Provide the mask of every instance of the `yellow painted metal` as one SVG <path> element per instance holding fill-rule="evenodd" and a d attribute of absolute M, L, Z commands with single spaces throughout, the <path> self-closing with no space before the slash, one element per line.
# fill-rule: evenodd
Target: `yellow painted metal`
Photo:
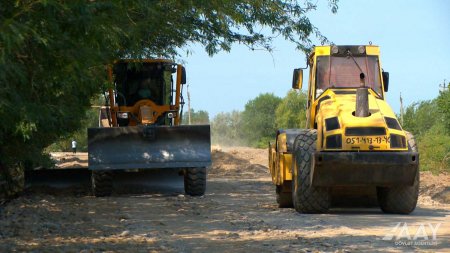
<path fill-rule="evenodd" d="M 331 46 L 316 46 L 315 49 L 315 57 L 319 56 L 323 56 L 330 55 L 331 51 Z"/>
<path fill-rule="evenodd" d="M 380 54 L 380 50 L 378 46 L 374 46 L 371 45 L 367 46 L 366 47 L 366 54 L 368 55 L 372 55 L 379 56 Z"/>
<path fill-rule="evenodd" d="M 382 127 L 387 129 L 386 136 L 378 136 L 383 138 L 391 134 L 395 134 L 406 137 L 404 131 L 387 128 L 384 117 L 388 117 L 396 119 L 396 115 L 384 99 L 384 88 L 381 96 L 377 95 L 374 91 L 369 90 L 369 107 L 371 116 L 363 118 L 359 117 L 355 117 L 351 114 L 355 109 L 356 98 L 354 94 L 335 94 L 332 89 L 325 90 L 321 95 L 316 98 L 315 89 L 315 78 L 317 57 L 331 55 L 331 50 L 332 46 L 317 46 L 309 56 L 310 64 L 310 75 L 308 89 L 309 98 L 311 105 L 307 113 L 307 128 L 313 129 L 316 128 L 318 132 L 317 137 L 318 138 L 317 145 L 317 150 L 326 150 L 326 137 L 331 135 L 342 134 L 342 150 L 357 150 L 361 151 L 376 150 L 393 150 L 391 151 L 407 150 L 407 147 L 403 148 L 391 148 L 388 143 L 381 143 L 378 145 L 370 145 L 367 143 L 356 145 L 347 144 L 345 141 L 347 137 L 344 131 L 346 127 Z M 326 118 L 338 117 L 340 124 L 340 129 L 329 131 L 324 131 L 324 123 Z M 380 50 L 378 46 L 372 45 L 365 45 L 366 55 L 380 56 Z M 320 100 L 327 96 L 331 98 L 321 101 Z M 381 73 L 381 62 L 379 68 L 379 73 Z M 356 89 L 348 89 L 349 92 Z M 317 110 L 320 104 L 320 110 Z"/>
<path fill-rule="evenodd" d="M 291 181 L 292 179 L 292 175 L 291 171 L 292 167 L 292 154 L 286 153 L 283 156 L 283 161 L 284 159 L 283 166 L 283 181 Z"/>
<path fill-rule="evenodd" d="M 181 88 L 182 70 L 182 65 L 178 64 L 177 66 L 177 70 L 176 89 L 176 94 L 175 105 L 174 109 L 178 111 L 178 110 L 180 107 L 180 100 Z M 176 116 L 178 117 L 175 117 L 175 125 L 179 125 L 181 123 L 180 121 L 180 117 Z"/>
<path fill-rule="evenodd" d="M 177 68 L 175 85 L 176 87 L 176 91 L 174 101 L 175 101 L 175 105 L 158 105 L 148 99 L 139 101 L 132 106 L 118 106 L 114 100 L 114 92 L 112 88 L 108 89 L 111 115 L 110 114 L 112 125 L 113 127 L 117 127 L 117 112 L 128 112 L 134 115 L 138 115 L 138 118 L 130 118 L 129 122 L 129 126 L 135 126 L 141 124 L 151 124 L 155 123 L 156 119 L 163 114 L 170 111 L 175 113 L 173 114 L 174 120 L 174 125 L 180 125 L 180 117 L 179 113 L 180 107 L 181 87 L 182 65 L 176 63 Z M 136 63 L 164 63 L 175 64 L 173 61 L 166 59 L 124 59 L 122 60 L 116 60 L 114 64 L 119 62 Z M 113 72 L 112 70 L 113 66 L 108 64 L 108 80 L 113 83 L 114 79 Z M 141 107 L 150 107 L 152 115 L 147 115 L 143 118 Z"/>
<path fill-rule="evenodd" d="M 368 117 L 356 117 L 351 114 L 355 109 L 356 98 L 354 94 L 338 95 L 329 89 L 324 92 L 312 105 L 311 113 L 315 119 L 318 133 L 317 150 L 326 150 L 326 141 L 325 141 L 327 136 L 338 134 L 342 134 L 342 148 L 337 150 L 345 150 L 350 151 L 355 150 L 363 151 L 376 150 L 380 151 L 385 150 L 399 151 L 403 150 L 407 150 L 407 147 L 403 148 L 391 148 L 387 142 L 376 144 L 362 143 L 357 145 L 353 145 L 346 143 L 345 129 L 348 127 L 381 127 L 386 129 L 386 135 L 365 137 L 366 138 L 378 137 L 383 138 L 387 137 L 391 134 L 395 134 L 406 137 L 404 131 L 389 128 L 386 126 L 385 117 L 396 118 L 395 114 L 390 107 L 387 102 L 377 97 L 376 93 L 369 89 L 369 106 L 371 115 Z M 332 131 L 326 131 L 324 124 L 326 118 L 338 117 L 340 128 Z M 319 99 L 325 96 L 329 96 L 330 98 L 320 102 L 320 109 L 315 116 L 315 110 L 318 105 Z"/>
<path fill-rule="evenodd" d="M 277 152 L 279 152 L 283 153 L 287 152 L 287 138 L 286 133 L 280 133 L 277 137 Z"/>
<path fill-rule="evenodd" d="M 292 179 L 291 167 L 292 165 L 292 154 L 286 153 L 278 153 L 273 149 L 272 154 L 273 154 L 270 158 L 271 163 L 272 165 L 268 167 L 272 176 L 272 182 L 277 185 L 281 185 L 286 181 L 291 181 Z"/>
<path fill-rule="evenodd" d="M 388 117 L 397 120 L 397 117 L 389 105 L 384 99 L 384 82 L 380 94 L 376 94 L 373 90 L 369 89 L 369 117 L 356 117 L 351 113 L 355 111 L 356 98 L 355 89 L 338 89 L 342 92 L 335 92 L 333 88 L 327 89 L 317 98 L 315 92 L 317 56 L 329 56 L 332 52 L 332 45 L 325 46 L 316 46 L 308 57 L 308 64 L 310 69 L 308 87 L 308 101 L 309 106 L 306 112 L 307 123 L 306 128 L 311 129 L 317 129 L 317 151 L 408 151 L 407 145 L 403 148 L 392 148 L 388 141 L 374 144 L 364 143 L 346 143 L 347 138 L 351 138 L 354 136 L 346 136 L 345 129 L 349 127 L 380 127 L 386 129 L 386 134 L 381 136 L 357 136 L 364 140 L 373 140 L 373 138 L 388 138 L 392 133 L 406 138 L 406 133 L 402 130 L 393 129 L 388 127 L 385 118 Z M 297 165 L 292 160 L 292 151 L 288 151 L 287 144 L 287 137 L 285 133 L 281 132 L 277 136 L 277 141 L 276 145 L 271 145 L 269 152 L 269 170 L 271 173 L 273 183 L 280 186 L 287 181 L 291 181 L 293 176 L 291 173 L 292 167 Z M 326 143 L 327 136 L 339 134 L 342 136 L 342 147 L 338 149 L 326 149 Z M 339 128 L 334 130 L 327 131 L 325 125 L 325 120 L 333 117 L 337 117 L 339 122 Z M 379 57 L 380 53 L 379 47 L 374 45 L 365 45 L 365 54 Z M 381 62 L 379 65 L 379 73 L 382 73 Z M 380 75 L 381 83 L 383 81 Z"/>
<path fill-rule="evenodd" d="M 280 133 L 277 137 L 277 141 L 276 145 L 272 143 L 269 148 L 269 169 L 272 176 L 272 180 L 274 184 L 278 185 L 282 185 L 286 181 L 291 181 L 292 179 L 291 169 L 292 163 L 292 154 L 288 152 L 287 148 L 286 137 L 287 139 L 286 133 Z"/>

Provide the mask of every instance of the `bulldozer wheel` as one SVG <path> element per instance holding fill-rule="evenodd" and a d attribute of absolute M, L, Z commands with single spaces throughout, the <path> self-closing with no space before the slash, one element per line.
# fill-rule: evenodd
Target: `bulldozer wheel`
<path fill-rule="evenodd" d="M 419 193 L 420 175 L 419 169 L 418 167 L 416 174 L 415 180 L 413 186 L 407 186 L 403 185 L 391 187 L 377 187 L 377 193 L 378 201 L 383 212 L 387 213 L 404 214 L 409 214 L 416 208 Z M 405 131 L 408 143 L 408 147 L 410 151 L 418 152 L 417 145 L 414 136 L 410 133 Z"/>
<path fill-rule="evenodd" d="M 289 208 L 293 207 L 292 196 L 293 195 L 289 192 L 283 192 L 283 186 L 276 185 L 276 199 L 279 208 Z"/>
<path fill-rule="evenodd" d="M 316 149 L 317 134 L 316 130 L 305 130 L 296 137 L 294 144 L 293 174 L 292 187 L 292 195 L 293 205 L 297 212 L 306 213 L 323 213 L 328 211 L 330 203 L 329 189 L 322 187 L 315 187 L 311 185 L 311 168 L 313 161 L 313 155 Z"/>
<path fill-rule="evenodd" d="M 91 178 L 93 195 L 97 197 L 101 197 L 110 196 L 112 192 L 112 179 L 113 173 L 110 171 L 92 171 Z"/>
<path fill-rule="evenodd" d="M 194 196 L 200 196 L 204 195 L 206 188 L 206 168 L 189 168 L 185 170 L 184 179 L 184 186 L 185 192 L 187 195 Z"/>

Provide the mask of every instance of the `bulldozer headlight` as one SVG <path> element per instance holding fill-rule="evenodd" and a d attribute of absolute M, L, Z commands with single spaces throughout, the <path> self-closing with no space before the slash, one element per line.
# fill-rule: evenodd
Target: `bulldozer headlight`
<path fill-rule="evenodd" d="M 390 137 L 390 144 L 391 148 L 406 148 L 406 140 L 404 136 L 393 134 L 391 134 Z"/>
<path fill-rule="evenodd" d="M 117 114 L 117 118 L 122 119 L 128 119 L 128 112 L 118 112 Z"/>
<path fill-rule="evenodd" d="M 336 134 L 338 135 L 331 135 L 326 137 L 326 148 L 331 149 L 338 149 L 342 148 L 342 138 L 341 134 Z"/>
<path fill-rule="evenodd" d="M 174 117 L 174 114 L 170 112 L 170 113 L 167 114 L 167 116 L 170 120 L 171 119 Z"/>

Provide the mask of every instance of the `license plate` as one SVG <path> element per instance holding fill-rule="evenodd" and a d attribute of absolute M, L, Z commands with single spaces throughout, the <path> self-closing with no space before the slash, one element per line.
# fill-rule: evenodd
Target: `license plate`
<path fill-rule="evenodd" d="M 371 145 L 376 144 L 386 144 L 390 143 L 390 137 L 386 136 L 381 136 L 383 137 L 347 137 L 345 141 L 347 145 L 348 144 L 353 145 L 363 144 L 367 144 Z"/>

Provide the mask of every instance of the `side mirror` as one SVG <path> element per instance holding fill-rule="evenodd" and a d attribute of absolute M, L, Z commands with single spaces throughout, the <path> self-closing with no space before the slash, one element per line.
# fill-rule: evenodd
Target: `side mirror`
<path fill-rule="evenodd" d="M 302 87 L 303 76 L 303 72 L 302 69 L 294 69 L 293 74 L 292 88 L 295 89 L 301 89 Z"/>
<path fill-rule="evenodd" d="M 388 91 L 389 83 L 389 72 L 384 72 L 383 70 L 382 75 L 384 86 L 384 91 L 386 92 Z"/>
<path fill-rule="evenodd" d="M 186 72 L 185 67 L 182 67 L 181 72 L 182 70 L 181 77 L 181 84 L 186 84 Z"/>

